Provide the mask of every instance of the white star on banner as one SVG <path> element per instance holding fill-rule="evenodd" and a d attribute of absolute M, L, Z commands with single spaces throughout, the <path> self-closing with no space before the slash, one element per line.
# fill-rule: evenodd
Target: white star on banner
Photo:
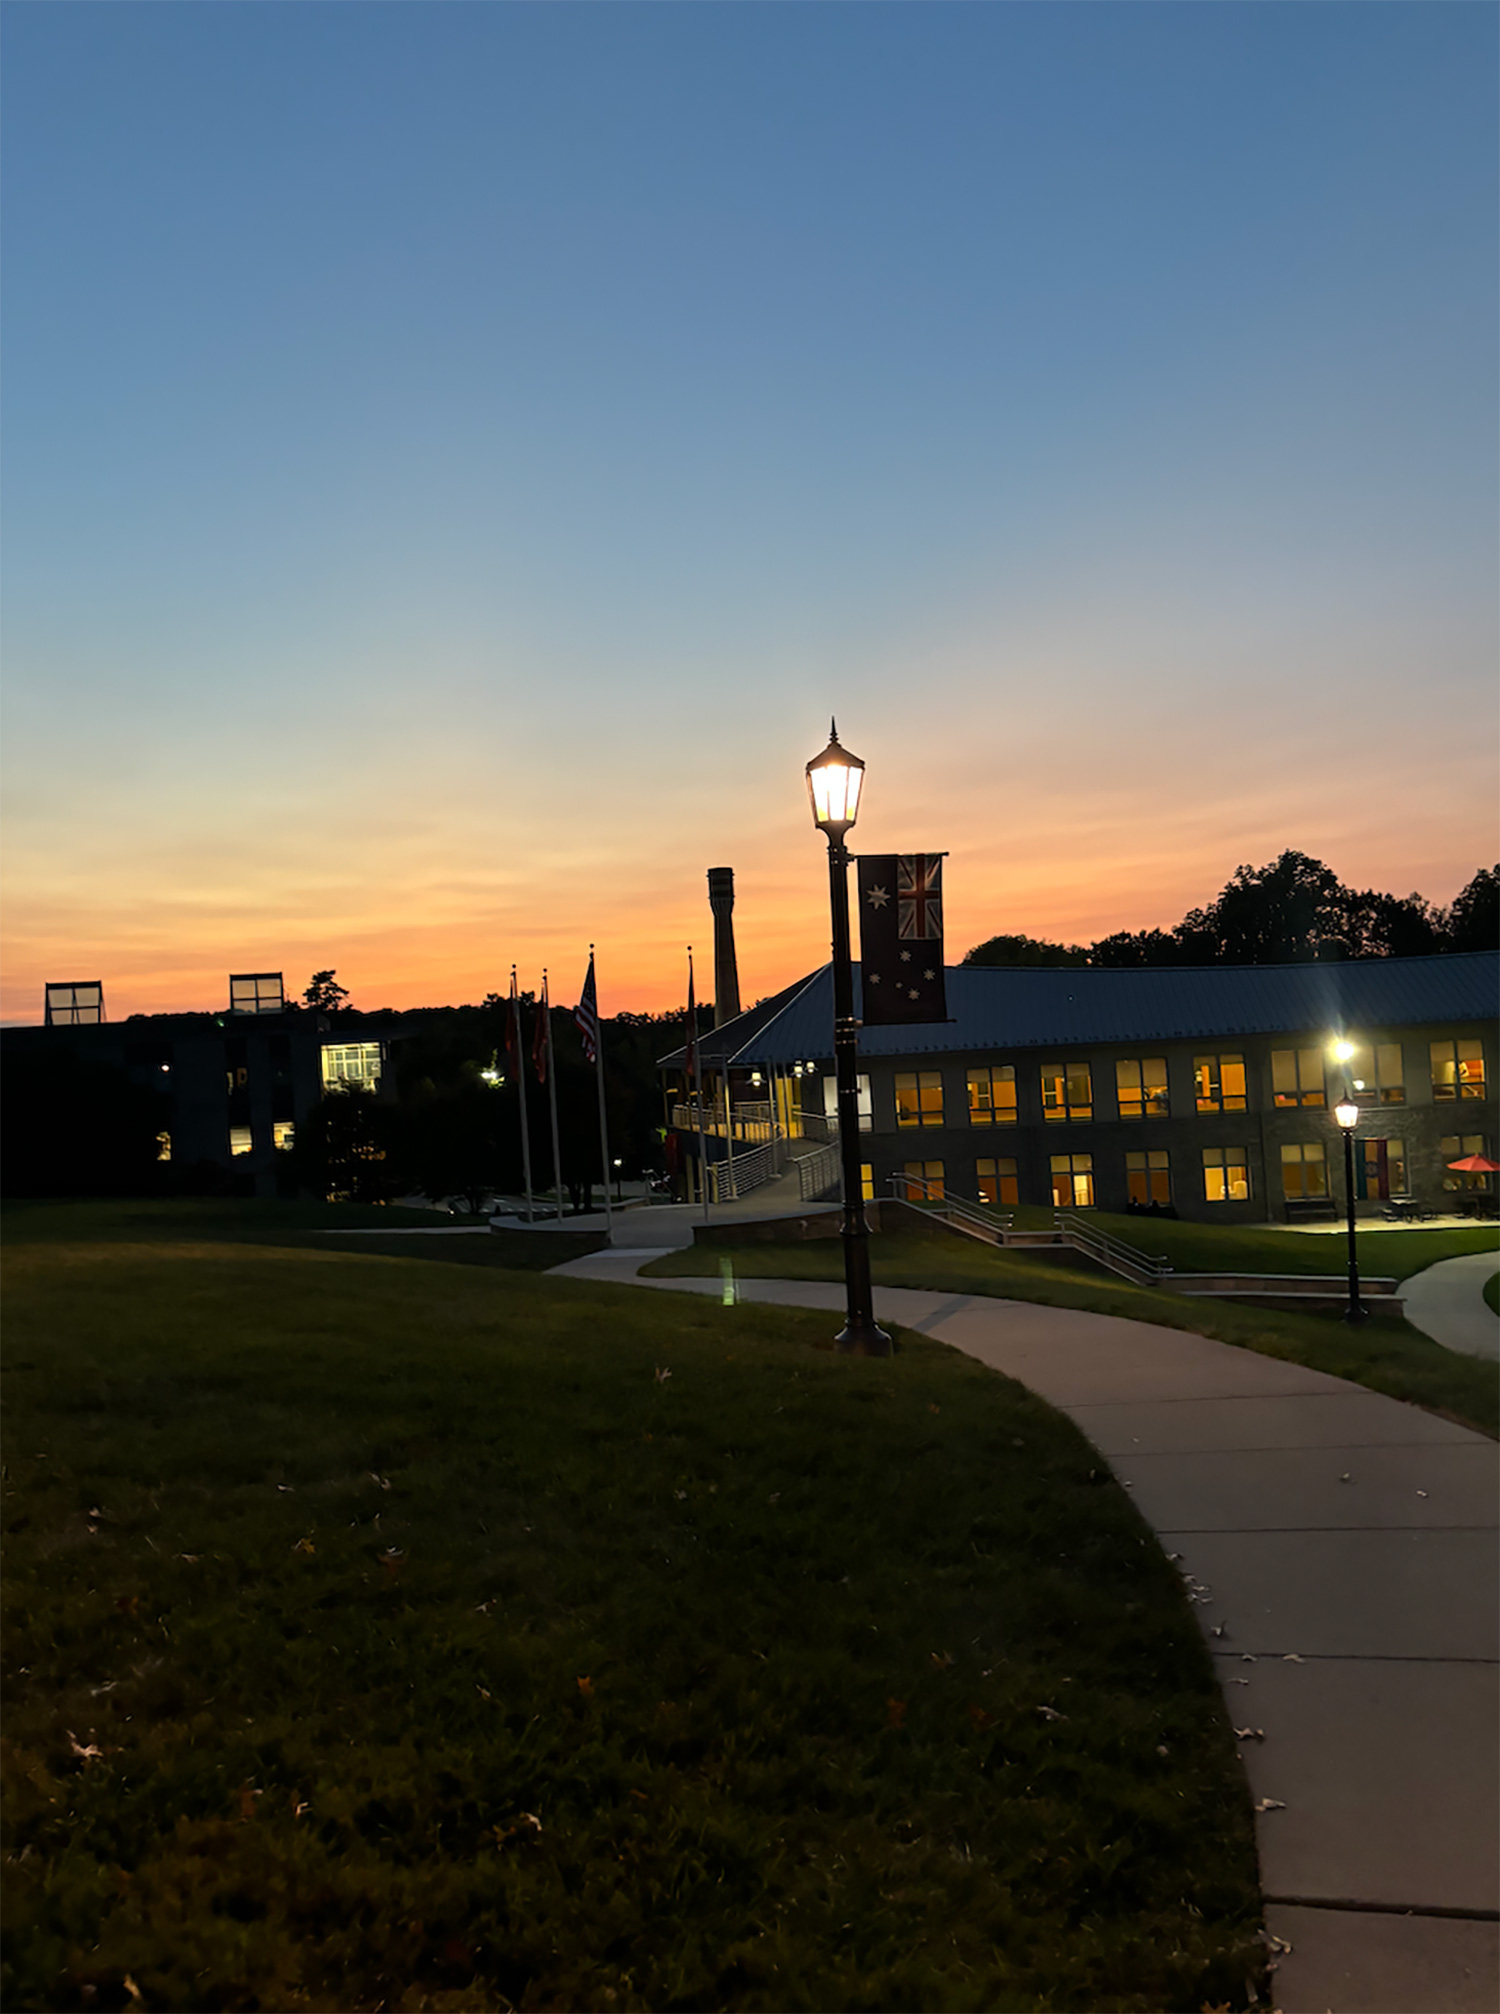
<path fill-rule="evenodd" d="M 872 886 L 867 892 L 867 900 L 872 907 L 878 909 L 883 908 L 889 901 L 889 893 L 885 888 L 878 886 Z"/>
<path fill-rule="evenodd" d="M 900 954 L 901 962 L 910 962 L 911 958 L 911 952 L 904 950 Z"/>

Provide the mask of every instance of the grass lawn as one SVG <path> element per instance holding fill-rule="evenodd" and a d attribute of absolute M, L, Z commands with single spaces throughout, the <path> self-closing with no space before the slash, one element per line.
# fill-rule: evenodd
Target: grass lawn
<path fill-rule="evenodd" d="M 1153 1256 L 1166 1258 L 1176 1271 L 1186 1273 L 1232 1271 L 1283 1274 L 1343 1274 L 1347 1264 L 1347 1235 L 1344 1226 L 1293 1232 L 1266 1226 L 1223 1226 L 1136 1215 L 1088 1211 L 1085 1221 Z M 1500 1251 L 1500 1227 L 1493 1225 L 1356 1229 L 1359 1270 L 1370 1276 L 1403 1279 L 1443 1259 L 1485 1250 Z M 1015 1228 L 1051 1229 L 1053 1210 L 1030 1206 L 1013 1212 Z"/>
<path fill-rule="evenodd" d="M 197 1237 L 121 1208 L 22 1212 L 11 1220 L 8 1269 L 5 2002 L 18 2008 L 761 2008 L 1188 2009 L 1245 2002 L 1259 1917 L 1249 1800 L 1207 1654 L 1171 1567 L 1083 1437 L 1023 1388 L 919 1337 L 884 1364 L 833 1357 L 826 1317 L 538 1279 L 529 1272 Z"/>
<path fill-rule="evenodd" d="M 1404 1321 L 1379 1319 L 1353 1330 L 1330 1316 L 1279 1312 L 1220 1302 L 1194 1301 L 1160 1289 L 1142 1288 L 1092 1267 L 1077 1254 L 998 1249 L 944 1230 L 915 1227 L 870 1238 L 872 1277 L 881 1285 L 989 1295 L 1107 1313 L 1190 1331 L 1299 1363 L 1436 1411 L 1493 1437 L 1500 1433 L 1500 1367 L 1449 1351 Z M 841 1279 L 843 1250 L 837 1239 L 717 1248 L 702 1244 L 645 1264 L 642 1272 L 663 1277 L 717 1275 L 726 1256 L 739 1276 Z M 1416 1242 L 1428 1236 L 1474 1238 L 1473 1232 L 1369 1234 Z M 1287 1246 L 1312 1242 L 1287 1236 Z M 1168 1223 L 1167 1230 L 1196 1230 Z"/>

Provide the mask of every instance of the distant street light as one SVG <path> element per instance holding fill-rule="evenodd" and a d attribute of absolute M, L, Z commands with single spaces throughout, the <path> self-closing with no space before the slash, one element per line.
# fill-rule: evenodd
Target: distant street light
<path fill-rule="evenodd" d="M 1354 1160 L 1354 1131 L 1360 1118 L 1360 1108 L 1348 1091 L 1334 1106 L 1334 1115 L 1343 1137 L 1347 1214 L 1348 1264 L 1348 1304 L 1345 1315 L 1345 1321 L 1354 1324 L 1366 1321 L 1369 1312 L 1360 1301 L 1356 1238 Z"/>
<path fill-rule="evenodd" d="M 843 840 L 855 822 L 865 763 L 839 746 L 834 725 L 827 749 L 807 765 L 806 777 L 815 825 L 828 838 L 832 929 L 835 1076 L 843 1184 L 843 1241 L 846 1283 L 846 1325 L 836 1339 L 836 1348 L 843 1353 L 882 1357 L 891 1355 L 891 1338 L 875 1323 L 860 1155 L 857 1056 L 858 1025 L 853 1012 L 852 963 L 847 877 L 849 855 Z"/>
<path fill-rule="evenodd" d="M 622 1163 L 620 1157 L 614 1157 L 612 1163 L 615 1176 L 616 1197 L 617 1201 L 622 1201 L 621 1173 Z"/>

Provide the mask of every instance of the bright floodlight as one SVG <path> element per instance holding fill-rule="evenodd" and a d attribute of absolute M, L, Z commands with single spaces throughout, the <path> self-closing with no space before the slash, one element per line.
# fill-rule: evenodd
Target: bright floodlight
<path fill-rule="evenodd" d="M 1346 1096 L 1334 1106 L 1334 1114 L 1338 1125 L 1347 1132 L 1352 1131 L 1359 1121 L 1360 1109 L 1351 1096 Z"/>
<path fill-rule="evenodd" d="M 1345 1040 L 1337 1040 L 1331 1046 L 1331 1052 L 1335 1060 L 1339 1062 L 1346 1062 L 1355 1054 L 1355 1045 Z"/>
<path fill-rule="evenodd" d="M 861 759 L 842 748 L 838 742 L 835 723 L 831 723 L 831 737 L 827 749 L 807 765 L 806 776 L 815 824 L 829 836 L 840 837 L 855 825 L 859 797 L 865 765 Z"/>

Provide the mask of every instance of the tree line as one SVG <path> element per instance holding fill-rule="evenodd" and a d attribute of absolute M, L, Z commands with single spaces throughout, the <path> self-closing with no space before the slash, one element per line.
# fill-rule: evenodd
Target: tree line
<path fill-rule="evenodd" d="M 1048 966 L 1151 967 L 1270 964 L 1413 956 L 1500 948 L 1500 865 L 1479 870 L 1445 910 L 1415 893 L 1404 897 L 1346 887 L 1325 863 L 1290 849 L 1262 868 L 1242 865 L 1210 904 L 1190 910 L 1174 928 L 1115 932 L 1085 947 L 1016 935 L 997 935 L 970 949 L 962 962 L 970 966 Z"/>

